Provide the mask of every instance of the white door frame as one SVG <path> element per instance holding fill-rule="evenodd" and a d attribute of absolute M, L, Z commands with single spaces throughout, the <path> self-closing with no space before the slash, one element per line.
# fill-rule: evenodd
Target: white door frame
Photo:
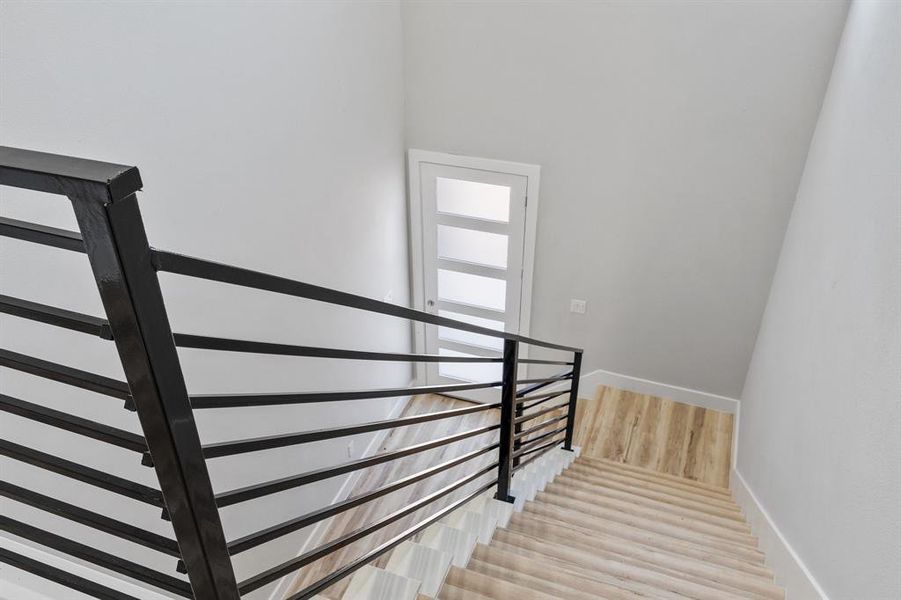
<path fill-rule="evenodd" d="M 535 250 L 539 201 L 540 166 L 507 161 L 466 156 L 415 149 L 408 149 L 408 194 L 411 276 L 413 308 L 425 311 L 422 219 L 422 206 L 420 168 L 421 163 L 428 163 L 524 176 L 526 180 L 526 207 L 522 272 L 521 302 L 518 334 L 529 336 Z M 426 352 L 425 333 L 425 324 L 414 322 L 414 352 L 421 353 Z M 426 379 L 425 363 L 414 363 L 414 377 L 416 382 L 421 385 Z M 520 357 L 527 358 L 529 346 L 520 348 Z M 520 365 L 520 373 L 525 377 L 528 365 Z"/>

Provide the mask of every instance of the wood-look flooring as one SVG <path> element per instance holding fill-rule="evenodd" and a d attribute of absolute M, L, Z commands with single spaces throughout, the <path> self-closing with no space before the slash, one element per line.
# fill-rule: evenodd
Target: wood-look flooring
<path fill-rule="evenodd" d="M 577 414 L 575 444 L 582 446 L 582 456 L 604 458 L 652 469 L 717 486 L 727 487 L 732 433 L 732 416 L 663 399 L 602 387 L 595 398 L 580 398 Z M 496 461 L 498 455 L 493 451 L 441 473 L 410 485 L 332 518 L 320 543 L 329 542 L 370 524 Z M 449 494 L 441 500 L 394 522 L 383 529 L 337 551 L 299 571 L 289 591 L 291 595 L 340 568 L 495 477 L 497 473 L 491 473 Z M 362 494 L 496 442 L 497 430 L 445 446 L 367 469 L 354 487 L 353 495 Z M 396 450 L 457 433 L 497 423 L 500 416 L 496 409 L 455 418 L 435 421 L 394 429 L 377 452 Z M 470 406 L 467 402 L 436 395 L 413 397 L 402 416 L 410 416 Z M 344 579 L 321 593 L 328 598 L 340 599 L 349 581 Z M 559 412 L 542 415 L 541 420 L 549 420 Z M 382 567 L 386 559 L 373 563 Z"/>
<path fill-rule="evenodd" d="M 654 470 L 721 487 L 728 487 L 733 429 L 733 414 L 726 413 L 680 403 L 670 400 L 607 387 L 600 386 L 594 399 L 580 399 L 577 409 L 575 442 L 581 446 L 583 456 L 608 459 Z"/>

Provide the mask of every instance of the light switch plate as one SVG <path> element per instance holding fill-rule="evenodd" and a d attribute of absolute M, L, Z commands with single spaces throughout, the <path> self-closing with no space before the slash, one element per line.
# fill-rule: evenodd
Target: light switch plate
<path fill-rule="evenodd" d="M 587 301 L 579 299 L 571 299 L 570 310 L 571 313 L 582 314 L 586 314 L 587 305 Z"/>

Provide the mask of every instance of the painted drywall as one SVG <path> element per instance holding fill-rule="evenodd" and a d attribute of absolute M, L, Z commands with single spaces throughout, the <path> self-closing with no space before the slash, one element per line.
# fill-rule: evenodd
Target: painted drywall
<path fill-rule="evenodd" d="M 901 387 L 901 93 L 901 4 L 894 2 L 854 2 L 850 12 L 789 225 L 743 394 L 737 469 L 765 511 L 826 595 L 834 600 L 852 599 L 883 600 L 901 597 Z M 787 589 L 789 599 L 818 597 L 815 587 L 801 583 Z"/>
<path fill-rule="evenodd" d="M 397 3 L 91 2 L 35 3 L 3 1 L 0 11 L 0 50 L 2 61 L 0 128 L 3 144 L 138 165 L 146 183 L 139 200 L 152 245 L 296 278 L 402 304 L 408 303 L 404 165 L 401 13 Z M 175 331 L 301 344 L 409 352 L 411 332 L 406 322 L 313 303 L 163 275 L 162 284 Z M 407 385 L 411 377 L 409 366 L 263 356 L 181 351 L 190 392 L 295 391 Z M 2 247 L 3 293 L 99 315 L 101 306 L 84 256 L 5 240 Z M 198 416 L 203 441 L 211 442 L 379 419 L 390 413 L 395 399 L 311 407 L 215 410 Z M 362 455 L 372 434 L 278 451 L 269 451 L 209 461 L 216 488 L 221 491 L 329 465 Z M 9 317 L 1 321 L 3 347 L 116 377 L 122 376 L 112 344 Z M 129 453 L 3 415 L 3 437 L 51 451 L 63 449 L 75 459 L 151 484 L 155 477 Z M 2 392 L 135 431 L 136 421 L 121 403 L 3 369 Z M 229 539 L 329 503 L 344 480 L 337 478 L 222 511 Z M 79 484 L 60 482 L 9 460 L 2 465 L 4 477 L 75 501 L 103 497 L 89 506 L 168 534 L 157 510 L 114 499 Z M 3 189 L 2 214 L 66 228 L 76 227 L 67 200 Z M 240 577 L 295 554 L 307 530 L 236 558 Z M 100 536 L 93 538 L 126 556 L 136 556 L 134 545 Z M 136 553 L 149 564 L 172 573 L 173 559 Z M 44 522 L 37 513 L 3 503 L 25 519 Z M 54 521 L 60 531 L 86 537 L 84 529 Z"/>
<path fill-rule="evenodd" d="M 734 398 L 740 394 L 788 218 L 847 9 L 846 2 L 666 2 L 405 2 L 404 24 L 407 146 L 541 165 L 541 193 L 530 335 L 585 347 L 585 372 L 600 369 L 622 375 Z M 569 313 L 570 297 L 588 300 L 587 315 Z"/>

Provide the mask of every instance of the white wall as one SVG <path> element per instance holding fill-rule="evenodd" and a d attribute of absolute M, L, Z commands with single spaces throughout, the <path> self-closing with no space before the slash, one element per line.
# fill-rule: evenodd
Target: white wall
<path fill-rule="evenodd" d="M 854 2 L 850 12 L 789 225 L 743 395 L 737 469 L 778 528 L 826 594 L 834 600 L 856 598 L 874 600 L 901 598 L 901 405 L 901 152 L 901 4 L 894 2 Z M 808 598 L 803 585 L 789 591 L 789 598 Z"/>
<path fill-rule="evenodd" d="M 395 303 L 408 303 L 404 169 L 401 13 L 394 2 L 193 3 L 3 2 L 0 11 L 1 124 L 3 144 L 138 165 L 146 186 L 139 199 L 152 245 L 249 267 L 382 299 L 390 292 Z M 175 331 L 334 347 L 410 351 L 410 331 L 407 323 L 291 299 L 163 276 L 162 281 Z M 191 392 L 290 391 L 405 385 L 412 378 L 408 366 L 181 351 Z M 4 241 L 2 265 L 3 292 L 94 314 L 103 314 L 84 256 Z M 203 441 L 217 441 L 383 418 L 396 403 L 391 399 L 330 406 L 219 410 L 198 415 Z M 112 344 L 6 317 L 1 322 L 3 347 L 121 378 Z M 225 490 L 347 460 L 346 439 L 210 461 L 216 489 Z M 133 415 L 122 410 L 121 403 L 3 369 L 2 392 L 131 429 L 137 426 Z M 331 502 L 343 480 L 339 478 L 222 511 L 229 539 Z M 152 471 L 135 465 L 134 455 L 3 415 L 3 435 L 53 451 L 62 445 L 84 462 L 153 483 Z M 67 200 L 3 189 L 2 214 L 69 228 L 76 227 Z M 77 500 L 98 494 L 79 484 L 58 484 L 34 470 L 8 461 L 3 476 Z M 257 571 L 263 562 L 294 556 L 304 534 L 269 546 L 263 554 L 239 557 L 239 576 Z M 127 511 L 133 504 L 104 500 L 91 505 L 162 532 L 168 530 L 154 509 Z M 352 455 L 360 456 L 372 436 L 357 436 Z M 172 559 L 154 559 L 152 564 L 171 572 Z M 117 543 L 125 554 L 130 544 Z"/>
<path fill-rule="evenodd" d="M 741 390 L 775 263 L 846 12 L 846 2 L 666 2 L 409 2 L 404 5 L 407 146 L 538 164 L 542 169 L 531 335 L 584 346 L 586 371 L 600 369 L 735 398 Z M 588 315 L 569 314 L 569 298 L 588 299 Z"/>

